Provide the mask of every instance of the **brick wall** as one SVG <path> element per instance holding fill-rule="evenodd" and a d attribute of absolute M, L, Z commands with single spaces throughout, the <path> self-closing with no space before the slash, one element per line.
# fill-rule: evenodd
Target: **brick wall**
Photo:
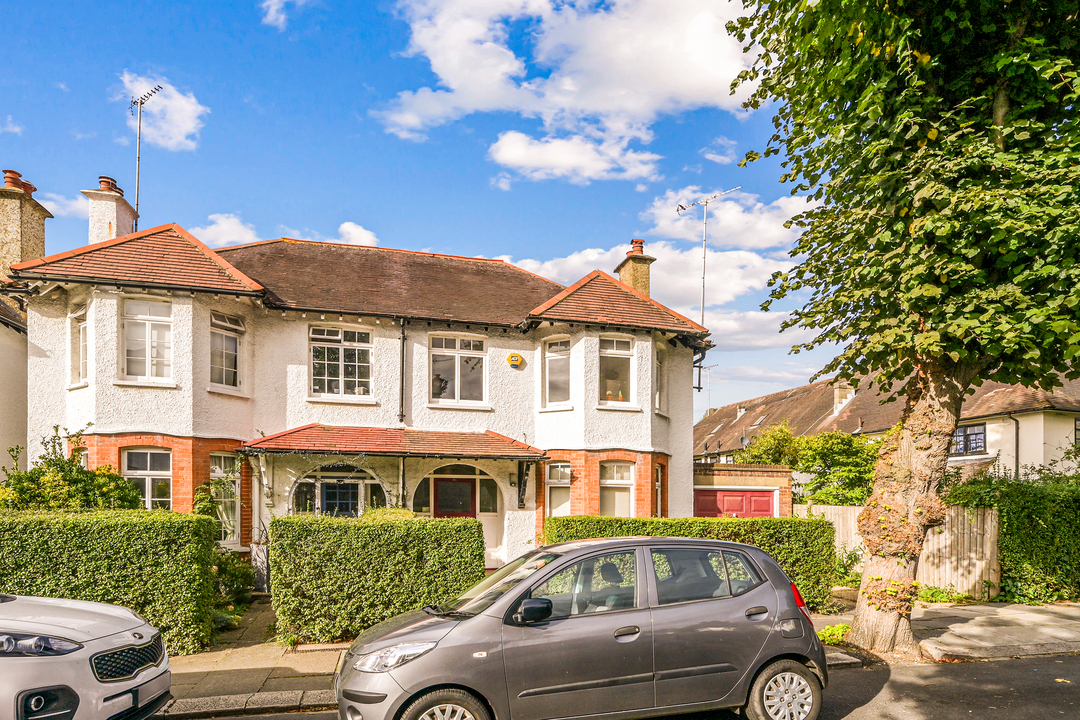
<path fill-rule="evenodd" d="M 217 452 L 235 453 L 242 443 L 237 440 L 196 438 L 144 433 L 125 433 L 112 435 L 83 434 L 83 442 L 88 454 L 88 467 L 93 468 L 104 465 L 109 465 L 122 471 L 122 450 L 137 448 L 156 448 L 167 449 L 171 452 L 172 470 L 172 510 L 191 513 L 194 489 L 210 480 L 210 454 Z M 244 461 L 241 465 L 240 485 L 241 495 L 241 523 L 240 532 L 241 544 L 246 547 L 250 545 L 252 533 L 252 473 L 249 465 Z"/>
<path fill-rule="evenodd" d="M 547 463 L 570 462 L 570 511 L 572 515 L 598 515 L 600 507 L 600 465 L 604 462 L 622 462 L 633 464 L 633 513 L 635 517 L 668 516 L 668 455 L 663 453 L 645 453 L 616 449 L 604 450 L 549 450 L 545 452 L 551 460 L 538 464 L 536 483 L 536 532 L 538 538 L 542 537 L 547 512 L 546 503 L 546 487 Z M 662 468 L 661 495 L 661 506 L 658 511 L 656 504 L 655 480 L 657 467 Z"/>
<path fill-rule="evenodd" d="M 772 465 L 732 464 L 716 463 L 714 464 L 694 464 L 694 486 L 745 487 L 748 491 L 760 487 L 778 487 L 778 505 L 780 517 L 792 517 L 792 471 L 785 466 Z"/>

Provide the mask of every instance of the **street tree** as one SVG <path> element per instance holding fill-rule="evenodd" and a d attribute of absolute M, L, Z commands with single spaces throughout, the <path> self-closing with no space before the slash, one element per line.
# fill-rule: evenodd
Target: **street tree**
<path fill-rule="evenodd" d="M 859 529 L 870 554 L 849 640 L 869 650 L 918 652 L 909 621 L 915 573 L 927 530 L 944 521 L 939 491 L 964 394 L 983 381 L 1001 381 L 1049 390 L 1078 373 L 1072 369 L 1080 346 L 1080 119 L 1077 108 L 1080 43 L 1078 0 L 743 0 L 747 14 L 728 27 L 758 59 L 734 83 L 753 86 L 748 109 L 775 102 L 775 133 L 762 153 L 749 153 L 742 163 L 780 154 L 785 170 L 780 179 L 816 202 L 793 222 L 804 231 L 792 251 L 795 267 L 772 277 L 770 302 L 790 297 L 801 304 L 782 325 L 812 330 L 813 338 L 792 351 L 835 345 L 843 349 L 823 370 L 855 382 L 869 376 L 905 403 L 901 425 L 881 447 L 871 496 L 859 518 Z"/>

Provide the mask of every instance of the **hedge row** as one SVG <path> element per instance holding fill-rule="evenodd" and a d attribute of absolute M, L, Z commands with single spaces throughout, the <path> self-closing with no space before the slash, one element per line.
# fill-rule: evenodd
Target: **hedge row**
<path fill-rule="evenodd" d="M 983 479 L 970 481 L 953 489 L 947 498 L 950 504 L 997 507 L 999 514 L 999 557 L 1001 568 L 1001 599 L 1008 602 L 1033 603 L 1039 604 L 1061 600 L 1080 601 L 1080 485 L 1074 484 Z"/>
<path fill-rule="evenodd" d="M 830 601 L 835 566 L 834 527 L 831 522 L 820 518 L 807 519 L 797 518 L 621 518 L 588 516 L 548 517 L 545 527 L 546 544 L 597 537 L 652 536 L 714 539 L 754 545 L 767 551 L 795 583 L 807 604 L 813 608 L 822 607 Z"/>
<path fill-rule="evenodd" d="M 354 637 L 366 628 L 402 612 L 449 600 L 484 577 L 484 538 L 481 524 L 476 519 L 412 519 L 405 517 L 362 519 L 302 515 L 274 518 L 270 525 L 270 582 L 279 635 L 307 642 L 322 642 Z"/>
<path fill-rule="evenodd" d="M 211 518 L 177 513 L 139 510 L 122 510 L 82 513 L 0 512 L 0 593 L 57 597 L 118 604 L 136 611 L 163 632 L 170 654 L 189 654 L 209 645 L 213 612 L 213 578 L 217 525 Z"/>

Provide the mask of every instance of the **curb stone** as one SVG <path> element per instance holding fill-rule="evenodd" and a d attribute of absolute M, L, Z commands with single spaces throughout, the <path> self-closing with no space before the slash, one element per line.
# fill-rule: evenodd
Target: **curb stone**
<path fill-rule="evenodd" d="M 831 670 L 836 669 L 854 667 L 860 667 L 864 665 L 864 661 L 860 658 L 854 655 L 843 652 L 826 652 L 827 667 Z"/>
<path fill-rule="evenodd" d="M 978 660 L 1001 659 L 1016 657 L 1028 657 L 1074 653 L 1080 653 L 1080 642 L 1057 642 L 1038 644 L 1029 644 L 971 647 L 946 646 L 933 640 L 924 640 L 920 644 L 923 650 L 936 661 L 949 660 Z"/>
<path fill-rule="evenodd" d="M 337 704 L 333 690 L 317 690 L 313 691 L 276 691 L 193 698 L 174 699 L 152 717 L 171 720 L 263 714 L 282 712 L 315 711 L 330 709 L 336 710 Z"/>

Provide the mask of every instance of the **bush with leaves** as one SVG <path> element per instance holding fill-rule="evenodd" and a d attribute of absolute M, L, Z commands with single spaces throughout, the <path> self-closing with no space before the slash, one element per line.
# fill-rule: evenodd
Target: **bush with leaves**
<path fill-rule="evenodd" d="M 22 447 L 9 448 L 13 468 L 4 467 L 5 480 L 0 484 L 0 509 L 29 510 L 134 509 L 143 505 L 138 489 L 109 466 L 100 466 L 92 470 L 85 468 L 81 462 L 82 432 L 61 435 L 60 428 L 55 426 L 51 437 L 43 437 L 43 452 L 27 471 L 19 470 Z"/>

